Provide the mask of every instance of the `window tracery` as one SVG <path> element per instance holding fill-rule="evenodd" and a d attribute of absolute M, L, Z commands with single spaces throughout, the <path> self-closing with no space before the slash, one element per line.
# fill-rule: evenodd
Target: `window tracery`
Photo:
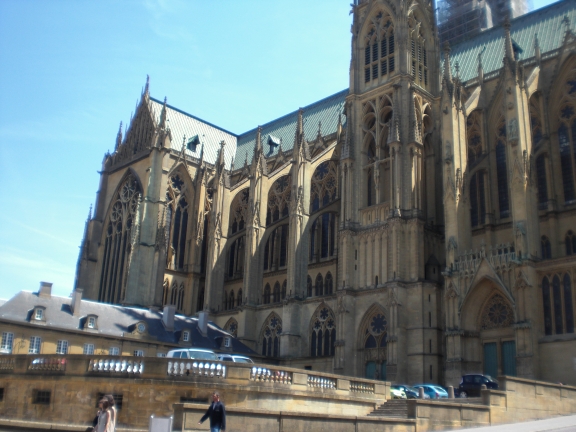
<path fill-rule="evenodd" d="M 224 327 L 224 330 L 231 334 L 232 336 L 237 337 L 238 325 L 238 323 L 236 319 L 232 318 L 230 318 L 227 322 Z"/>
<path fill-rule="evenodd" d="M 558 130 L 558 137 L 564 195 L 565 203 L 570 204 L 576 202 L 576 192 L 574 182 L 574 172 L 575 168 L 574 163 L 576 155 L 576 67 L 563 85 L 561 99 L 558 114 L 559 125 Z"/>
<path fill-rule="evenodd" d="M 236 239 L 230 246 L 228 257 L 228 273 L 227 275 L 229 279 L 242 277 L 243 273 L 244 265 L 244 255 L 245 235 Z"/>
<path fill-rule="evenodd" d="M 268 202 L 266 224 L 268 226 L 284 217 L 288 216 L 289 212 L 289 205 L 291 197 L 291 174 L 277 179 L 272 186 L 268 195 Z"/>
<path fill-rule="evenodd" d="M 249 190 L 247 187 L 236 195 L 231 205 L 230 230 L 231 234 L 235 234 L 235 233 L 244 229 L 247 219 L 248 214 Z"/>
<path fill-rule="evenodd" d="M 358 335 L 358 347 L 362 356 L 365 369 L 365 377 L 373 379 L 386 379 L 387 351 L 387 319 L 382 309 L 378 305 L 373 305 L 366 313 L 361 324 Z"/>
<path fill-rule="evenodd" d="M 543 260 L 550 259 L 551 259 L 551 245 L 550 241 L 546 236 L 542 236 L 541 239 L 541 248 L 542 258 Z"/>
<path fill-rule="evenodd" d="M 280 286 L 279 282 L 276 282 L 274 286 L 273 295 L 273 303 L 277 303 L 280 302 L 280 294 L 281 296 L 280 290 Z"/>
<path fill-rule="evenodd" d="M 262 355 L 269 357 L 278 357 L 280 353 L 279 346 L 279 337 L 282 332 L 282 320 L 276 313 L 272 313 L 268 318 L 264 324 L 261 333 L 261 339 Z"/>
<path fill-rule="evenodd" d="M 331 259 L 337 255 L 337 213 L 327 212 L 318 217 L 312 224 L 310 228 L 310 239 L 309 262 L 317 262 L 323 259 Z"/>
<path fill-rule="evenodd" d="M 325 279 L 325 289 L 324 291 L 326 295 L 331 295 L 333 292 L 333 280 L 332 276 L 330 272 L 328 272 Z"/>
<path fill-rule="evenodd" d="M 548 198 L 546 170 L 546 155 L 540 155 L 536 160 L 537 191 L 538 199 L 538 204 L 540 209 L 546 209 Z"/>
<path fill-rule="evenodd" d="M 471 226 L 474 227 L 485 224 L 486 220 L 486 211 L 485 188 L 485 175 L 484 171 L 478 171 L 470 177 L 470 194 L 471 216 Z"/>
<path fill-rule="evenodd" d="M 324 162 L 317 167 L 312 177 L 311 185 L 310 206 L 311 207 L 310 212 L 312 213 L 333 202 L 337 199 L 338 192 L 337 171 L 337 166 L 335 161 L 330 160 Z"/>
<path fill-rule="evenodd" d="M 278 268 L 286 267 L 287 261 L 287 250 L 289 225 L 285 224 L 274 229 L 268 238 L 264 250 L 264 271 L 273 270 L 278 270 Z"/>
<path fill-rule="evenodd" d="M 312 297 L 313 295 L 313 290 L 312 279 L 308 274 L 307 279 L 307 297 Z"/>
<path fill-rule="evenodd" d="M 311 319 L 310 326 L 310 355 L 313 357 L 322 357 L 333 356 L 335 352 L 335 345 L 336 333 L 335 316 L 332 310 L 324 304 L 321 304 L 317 309 Z"/>
<path fill-rule="evenodd" d="M 263 304 L 268 304 L 270 303 L 271 295 L 271 289 L 269 284 L 266 284 L 264 289 L 263 298 Z"/>
<path fill-rule="evenodd" d="M 508 302 L 499 294 L 494 294 L 488 301 L 484 307 L 481 317 L 481 321 L 480 326 L 482 330 L 497 328 L 508 327 L 514 323 L 514 314 Z"/>
<path fill-rule="evenodd" d="M 566 256 L 576 254 L 576 236 L 573 231 L 569 230 L 566 235 L 565 238 L 565 242 Z"/>
<path fill-rule="evenodd" d="M 506 145 L 506 124 L 503 116 L 498 120 L 496 131 L 496 145 L 495 149 L 498 193 L 498 197 L 500 214 L 500 218 L 506 218 L 510 216 L 509 205 L 509 195 L 508 191 Z"/>
<path fill-rule="evenodd" d="M 177 173 L 169 178 L 166 194 L 166 207 L 167 211 L 166 224 L 169 228 L 169 233 L 167 257 L 167 267 L 176 270 L 180 270 L 184 268 L 185 260 L 185 252 L 187 240 L 188 223 L 189 221 L 188 203 L 186 198 L 184 182 Z"/>
<path fill-rule="evenodd" d="M 135 177 L 130 173 L 122 183 L 117 192 L 111 204 L 106 227 L 104 231 L 103 252 L 98 301 L 106 303 L 119 303 L 122 299 L 131 248 L 132 229 L 141 191 L 140 187 Z"/>
<path fill-rule="evenodd" d="M 467 117 L 467 133 L 468 155 L 468 162 L 472 167 L 477 162 L 478 162 L 483 152 L 482 143 L 482 136 L 481 132 L 482 128 L 481 123 L 481 111 L 475 110 Z"/>
<path fill-rule="evenodd" d="M 365 83 L 377 80 L 379 76 L 384 77 L 394 72 L 395 68 L 395 62 L 394 53 L 395 49 L 394 32 L 394 27 L 390 15 L 380 12 L 372 18 L 365 37 L 364 60 L 364 73 Z"/>
<path fill-rule="evenodd" d="M 570 274 L 565 273 L 561 280 L 561 275 L 554 275 L 552 278 L 552 285 L 550 288 L 550 276 L 543 277 L 542 283 L 543 307 L 544 317 L 544 331 L 546 335 L 569 333 L 574 333 L 574 324 L 573 301 L 572 286 Z"/>
<path fill-rule="evenodd" d="M 410 34 L 411 54 L 411 71 L 414 81 L 422 87 L 426 88 L 428 85 L 428 66 L 427 51 L 425 45 L 425 39 L 422 30 L 422 22 L 418 20 L 417 16 L 414 12 L 408 19 L 409 30 Z"/>
<path fill-rule="evenodd" d="M 315 285 L 315 296 L 322 296 L 323 294 L 323 278 L 321 274 L 319 273 L 316 278 Z"/>

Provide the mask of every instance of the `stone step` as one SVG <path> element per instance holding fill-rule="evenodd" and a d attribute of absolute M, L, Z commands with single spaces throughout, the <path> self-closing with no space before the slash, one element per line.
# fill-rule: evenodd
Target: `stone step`
<path fill-rule="evenodd" d="M 407 400 L 399 399 L 401 400 L 392 400 L 388 401 L 379 407 L 369 414 L 369 416 L 389 417 L 398 418 L 408 418 L 408 413 Z"/>

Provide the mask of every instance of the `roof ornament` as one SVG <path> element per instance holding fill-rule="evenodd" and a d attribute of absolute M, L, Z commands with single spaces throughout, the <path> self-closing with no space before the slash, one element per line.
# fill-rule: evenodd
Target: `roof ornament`
<path fill-rule="evenodd" d="M 321 129 L 321 125 L 322 127 L 321 121 L 319 121 L 318 126 L 317 139 L 319 142 L 322 138 Z"/>
<path fill-rule="evenodd" d="M 537 62 L 540 63 L 541 59 L 541 52 L 539 44 L 538 35 L 539 34 L 535 33 L 534 40 L 534 47 L 535 57 Z"/>
<path fill-rule="evenodd" d="M 121 120 L 119 127 L 118 134 L 117 132 L 116 142 L 115 151 L 117 151 L 119 147 L 122 142 L 122 122 Z"/>
<path fill-rule="evenodd" d="M 165 129 L 166 125 L 167 101 L 167 97 L 165 97 L 162 109 L 160 116 L 160 122 L 159 126 L 161 129 Z"/>
<path fill-rule="evenodd" d="M 459 62 L 457 61 L 455 61 L 454 70 L 455 68 L 456 78 L 460 79 L 459 78 L 459 73 L 460 69 Z"/>
<path fill-rule="evenodd" d="M 144 94 L 149 95 L 149 88 L 150 78 L 148 74 L 147 77 L 145 87 Z"/>
<path fill-rule="evenodd" d="M 233 155 L 231 162 L 230 172 L 231 170 L 231 173 L 234 169 L 234 166 L 235 160 Z"/>
<path fill-rule="evenodd" d="M 256 157 L 261 151 L 262 153 L 262 146 L 261 139 L 262 127 L 259 125 L 257 129 L 256 136 L 254 152 L 254 156 Z"/>
<path fill-rule="evenodd" d="M 482 56 L 486 49 L 486 46 L 484 46 L 482 50 L 478 53 L 478 79 L 481 84 L 484 80 L 484 74 L 482 62 Z"/>
<path fill-rule="evenodd" d="M 506 15 L 503 25 L 505 32 L 505 57 L 512 61 L 515 61 L 515 55 L 514 51 L 513 44 L 510 32 L 511 25 L 509 15 Z"/>
<path fill-rule="evenodd" d="M 336 132 L 337 132 L 337 143 L 338 141 L 339 143 L 342 132 L 342 114 L 340 111 L 338 115 L 338 120 Z"/>
<path fill-rule="evenodd" d="M 204 142 L 202 142 L 200 153 L 200 166 L 202 166 L 204 161 Z"/>
<path fill-rule="evenodd" d="M 444 50 L 444 79 L 448 80 L 450 83 L 452 80 L 451 72 L 450 57 L 450 51 L 451 53 L 450 45 L 448 41 L 446 41 L 443 46 Z"/>
<path fill-rule="evenodd" d="M 92 218 L 92 204 L 91 202 L 89 209 L 89 211 L 87 221 L 90 221 Z"/>

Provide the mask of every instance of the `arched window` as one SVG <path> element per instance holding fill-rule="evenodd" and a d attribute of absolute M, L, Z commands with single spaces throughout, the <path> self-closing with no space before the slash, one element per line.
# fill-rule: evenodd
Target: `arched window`
<path fill-rule="evenodd" d="M 409 31 L 411 35 L 410 41 L 411 45 L 411 68 L 412 76 L 415 82 L 422 87 L 426 88 L 428 84 L 427 52 L 425 46 L 425 38 L 422 32 L 423 30 L 421 20 L 419 20 L 415 12 L 409 17 L 408 22 L 410 29 Z"/>
<path fill-rule="evenodd" d="M 244 261 L 244 256 L 245 254 L 244 249 L 245 235 L 235 240 L 230 246 L 228 257 L 228 278 L 237 278 L 242 277 L 243 273 Z"/>
<path fill-rule="evenodd" d="M 498 122 L 495 153 L 496 155 L 496 165 L 498 189 L 498 197 L 500 214 L 500 218 L 506 218 L 510 216 L 509 207 L 509 199 L 507 175 L 506 144 L 506 126 L 503 116 Z"/>
<path fill-rule="evenodd" d="M 310 276 L 308 274 L 307 279 L 307 297 L 312 297 L 313 295 L 313 291 L 312 280 Z"/>
<path fill-rule="evenodd" d="M 327 295 L 329 295 L 333 293 L 333 281 L 332 276 L 330 272 L 328 272 L 325 279 L 325 289 L 324 293 Z"/>
<path fill-rule="evenodd" d="M 243 304 L 242 289 L 240 289 L 238 290 L 237 301 L 237 305 L 240 306 Z"/>
<path fill-rule="evenodd" d="M 553 305 L 554 315 L 555 333 L 560 334 L 564 333 L 562 307 L 562 295 L 560 285 L 560 278 L 556 275 L 553 279 L 552 283 Z"/>
<path fill-rule="evenodd" d="M 167 305 L 168 304 L 169 296 L 169 283 L 167 279 L 166 279 L 163 284 L 163 305 Z"/>
<path fill-rule="evenodd" d="M 241 231 L 245 228 L 248 210 L 249 194 L 249 188 L 245 188 L 245 189 L 238 193 L 234 198 L 231 205 L 230 226 L 230 233 L 233 234 L 239 231 Z"/>
<path fill-rule="evenodd" d="M 268 238 L 264 251 L 264 270 L 276 270 L 287 265 L 287 251 L 288 241 L 289 225 L 285 224 L 275 228 Z"/>
<path fill-rule="evenodd" d="M 228 301 L 228 309 L 233 309 L 235 306 L 235 295 L 234 290 L 231 290 L 229 294 Z"/>
<path fill-rule="evenodd" d="M 270 190 L 268 196 L 268 202 L 266 224 L 268 226 L 288 215 L 291 192 L 291 175 L 286 175 L 275 181 Z"/>
<path fill-rule="evenodd" d="M 480 110 L 475 110 L 467 117 L 467 130 L 468 162 L 472 168 L 479 159 L 483 152 L 481 133 L 482 129 L 482 124 L 481 122 L 482 118 Z"/>
<path fill-rule="evenodd" d="M 169 236 L 167 256 L 167 267 L 171 269 L 178 270 L 184 269 L 185 259 L 185 251 L 187 239 L 187 232 L 189 219 L 188 204 L 186 197 L 183 191 L 184 182 L 178 174 L 170 177 L 166 194 L 166 207 L 167 211 L 166 216 L 166 224 L 169 228 Z"/>
<path fill-rule="evenodd" d="M 280 286 L 279 282 L 276 282 L 274 286 L 273 295 L 273 303 L 277 303 L 280 302 L 280 297 L 281 293 L 280 290 Z"/>
<path fill-rule="evenodd" d="M 387 320 L 383 312 L 379 307 L 374 305 L 367 311 L 359 329 L 358 346 L 362 355 L 367 378 L 386 380 L 387 348 Z"/>
<path fill-rule="evenodd" d="M 184 307 L 184 300 L 185 290 L 183 282 L 180 286 L 178 301 L 177 310 L 182 311 Z"/>
<path fill-rule="evenodd" d="M 571 255 L 576 254 L 576 236 L 573 232 L 573 231 L 569 230 L 566 235 L 565 238 L 565 243 L 566 255 Z"/>
<path fill-rule="evenodd" d="M 371 206 L 375 204 L 374 192 L 373 177 L 373 173 L 372 169 L 368 169 L 367 172 L 366 182 L 367 200 L 367 206 Z"/>
<path fill-rule="evenodd" d="M 312 177 L 311 186 L 310 205 L 312 213 L 329 204 L 335 201 L 338 195 L 337 183 L 337 166 L 335 161 L 330 160 L 322 163 L 317 167 Z"/>
<path fill-rule="evenodd" d="M 543 131 L 541 119 L 540 102 L 540 97 L 538 93 L 536 93 L 531 96 L 529 110 L 530 114 L 530 118 L 532 137 L 532 143 L 534 147 L 538 146 L 543 137 Z"/>
<path fill-rule="evenodd" d="M 470 178 L 470 194 L 471 216 L 471 226 L 474 227 L 485 224 L 486 210 L 485 189 L 484 180 L 485 176 L 483 171 L 478 171 Z"/>
<path fill-rule="evenodd" d="M 271 293 L 271 289 L 269 284 L 266 284 L 264 291 L 263 298 L 263 304 L 269 304 L 270 302 Z"/>
<path fill-rule="evenodd" d="M 547 259 L 551 259 L 551 244 L 549 240 L 546 236 L 542 236 L 541 239 L 541 248 L 542 258 L 543 260 Z"/>
<path fill-rule="evenodd" d="M 394 54 L 395 48 L 393 23 L 389 15 L 379 12 L 371 21 L 371 27 L 368 29 L 365 40 L 364 58 L 365 72 L 365 83 L 378 79 L 378 76 L 386 76 L 395 70 Z"/>
<path fill-rule="evenodd" d="M 329 307 L 322 303 L 317 309 L 311 319 L 310 330 L 310 355 L 314 357 L 333 356 L 335 352 L 335 341 L 336 337 L 335 318 L 333 311 Z"/>
<path fill-rule="evenodd" d="M 262 355 L 269 357 L 279 357 L 280 353 L 279 345 L 280 345 L 279 337 L 282 331 L 282 320 L 276 313 L 272 313 L 267 319 L 263 326 L 261 333 L 261 337 Z"/>
<path fill-rule="evenodd" d="M 281 294 L 281 298 L 283 301 L 286 297 L 287 291 L 287 280 L 285 280 L 282 285 Z"/>
<path fill-rule="evenodd" d="M 230 318 L 225 325 L 223 329 L 232 335 L 232 336 L 237 337 L 238 325 L 238 323 L 236 319 L 232 318 Z"/>
<path fill-rule="evenodd" d="M 109 213 L 107 219 L 107 225 L 104 231 L 102 266 L 101 270 L 98 301 L 105 303 L 119 303 L 123 300 L 121 296 L 130 257 L 132 230 L 141 192 L 140 186 L 133 175 L 129 174 L 120 186 L 114 198 L 111 202 Z"/>
<path fill-rule="evenodd" d="M 199 289 L 198 294 L 196 311 L 202 311 L 204 307 L 205 293 L 205 287 L 203 284 Z"/>
<path fill-rule="evenodd" d="M 323 278 L 321 274 L 318 274 L 316 278 L 315 287 L 315 296 L 319 296 L 323 295 Z"/>
<path fill-rule="evenodd" d="M 514 313 L 508 301 L 503 298 L 500 294 L 494 294 L 486 303 L 480 316 L 480 328 L 484 330 L 507 327 L 511 326 L 514 322 Z"/>
<path fill-rule="evenodd" d="M 576 153 L 576 69 L 574 69 L 571 75 L 563 85 L 559 111 L 558 114 L 559 118 L 558 137 L 564 195 L 565 203 L 570 204 L 576 201 L 574 181 L 574 160 Z"/>
<path fill-rule="evenodd" d="M 545 335 L 552 335 L 552 316 L 550 296 L 550 287 L 548 278 L 544 277 L 542 281 L 543 308 L 544 316 L 544 325 Z"/>
<path fill-rule="evenodd" d="M 546 209 L 548 198 L 547 184 L 546 169 L 546 155 L 540 155 L 536 160 L 536 169 L 537 183 L 538 199 L 539 209 Z"/>
<path fill-rule="evenodd" d="M 566 273 L 563 280 L 564 296 L 564 306 L 566 326 L 566 333 L 574 333 L 574 317 L 573 312 L 572 293 L 570 276 Z"/>
<path fill-rule="evenodd" d="M 336 235 L 337 225 L 336 221 L 337 217 L 337 214 L 331 212 L 320 215 L 313 223 L 310 230 L 310 243 L 309 262 L 317 262 L 321 259 L 329 259 L 335 257 L 337 253 L 337 248 L 336 243 L 337 239 Z"/>
<path fill-rule="evenodd" d="M 178 292 L 178 288 L 176 282 L 173 282 L 171 290 L 171 294 L 170 305 L 172 305 L 176 306 L 177 304 Z"/>

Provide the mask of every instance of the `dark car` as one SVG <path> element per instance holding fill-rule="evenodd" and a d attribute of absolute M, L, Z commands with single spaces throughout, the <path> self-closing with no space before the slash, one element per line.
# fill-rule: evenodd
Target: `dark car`
<path fill-rule="evenodd" d="M 498 382 L 494 379 L 488 375 L 476 374 L 470 374 L 462 376 L 461 382 L 458 389 L 459 391 L 459 397 L 464 397 L 475 396 L 477 397 L 481 395 L 481 386 L 485 384 L 487 389 L 498 389 Z"/>
<path fill-rule="evenodd" d="M 390 387 L 392 388 L 399 389 L 404 391 L 408 399 L 417 399 L 419 396 L 419 391 L 416 389 L 412 387 L 407 385 L 400 384 L 398 385 L 394 385 Z M 425 394 L 425 398 L 429 398 L 429 396 Z"/>

